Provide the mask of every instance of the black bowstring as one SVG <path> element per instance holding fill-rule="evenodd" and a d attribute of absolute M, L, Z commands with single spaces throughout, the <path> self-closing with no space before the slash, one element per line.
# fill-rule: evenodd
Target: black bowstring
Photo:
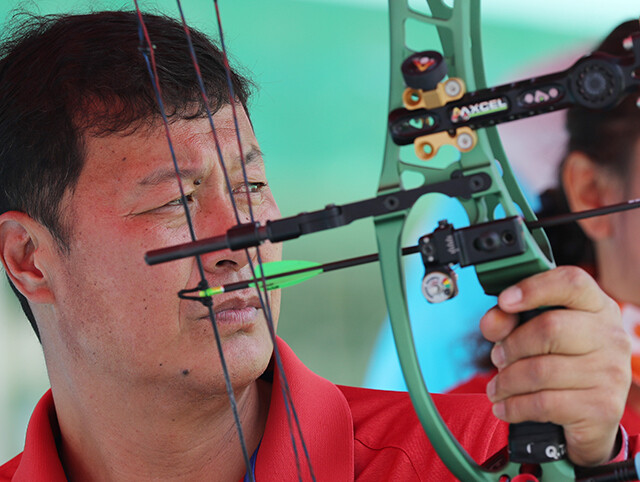
<path fill-rule="evenodd" d="M 264 297 L 257 282 L 256 285 L 260 303 L 266 318 L 274 349 L 275 358 L 281 374 L 283 395 L 298 473 L 298 478 L 302 481 L 299 457 L 292 428 L 291 412 L 295 420 L 298 433 L 305 455 L 308 468 L 313 481 L 315 478 L 308 451 L 305 443 L 300 424 L 293 402 L 276 341 L 275 330 L 268 297 L 266 293 L 266 283 L 263 272 L 260 251 L 256 248 L 258 264 L 261 268 L 261 280 Z M 212 131 L 214 141 L 237 222 L 240 223 L 240 216 L 233 196 L 229 177 L 217 137 L 212 115 L 209 108 L 209 103 L 189 31 L 183 13 L 180 0 L 177 0 L 178 6 L 205 107 Z M 160 89 L 156 71 L 152 45 L 145 28 L 137 2 L 134 0 L 141 23 L 141 33 L 144 32 L 147 43 L 151 48 L 151 63 L 145 54 L 145 60 L 149 69 L 158 101 L 160 105 L 180 188 L 181 196 L 192 238 L 195 242 L 195 235 L 181 181 L 178 168 L 161 97 Z M 223 54 L 233 116 L 249 210 L 250 219 L 255 224 L 250 197 L 250 193 L 239 131 L 238 119 L 235 108 L 235 97 L 231 81 L 227 53 L 222 39 Z M 233 407 L 248 474 L 251 473 L 251 479 L 254 480 L 250 463 L 247 463 L 248 453 L 237 414 L 237 405 L 233 396 L 229 398 Z M 215 315 L 211 307 L 213 301 L 209 297 L 199 300 L 209 307 L 209 311 L 213 314 L 212 321 L 221 358 L 226 381 L 229 379 L 215 322 Z M 199 255 L 197 259 L 202 278 L 200 285 L 204 290 L 208 287 Z M 249 251 L 244 249 L 255 281 L 257 281 L 254 267 Z M 222 29 L 217 1 L 215 3 L 220 35 L 223 40 Z"/>
<path fill-rule="evenodd" d="M 295 408 L 277 344 L 275 329 L 267 292 L 267 288 L 260 250 L 256 247 L 257 258 L 260 269 L 260 283 L 256 282 L 256 286 L 272 340 L 275 358 L 281 377 L 284 399 L 292 442 L 292 446 L 295 456 L 299 479 L 302 480 L 297 446 L 291 428 L 292 424 L 290 419 L 292 414 L 294 419 L 299 438 L 305 455 L 305 459 L 311 477 L 314 482 L 316 481 L 309 454 L 301 428 L 300 421 Z M 230 69 L 219 7 L 218 0 L 213 0 L 216 13 L 219 37 L 222 49 L 229 94 L 229 100 L 232 110 L 237 142 L 239 151 L 251 223 L 255 225 L 246 169 L 236 110 L 235 96 L 230 74 Z M 254 279 L 256 278 L 252 261 L 247 250 L 247 256 Z M 263 302 L 263 298 L 260 294 L 261 290 L 258 284 L 262 284 L 262 290 L 265 294 L 266 306 Z M 179 7 L 182 1 L 177 0 Z M 192 52 L 193 57 L 195 60 L 195 52 Z M 181 16 L 183 10 L 180 8 Z"/>
<path fill-rule="evenodd" d="M 293 407 L 293 402 L 277 345 L 275 331 L 271 309 L 262 267 L 263 263 L 259 247 L 255 247 L 258 264 L 260 268 L 262 288 L 256 282 L 256 290 L 267 324 L 273 345 L 276 362 L 280 371 L 282 380 L 281 389 L 283 396 L 293 451 L 299 480 L 301 480 L 301 470 L 300 461 L 293 430 L 293 423 L 291 414 L 293 410 L 299 435 L 302 441 L 311 475 L 313 473 L 309 457 L 304 441 L 297 416 Z M 200 91 L 211 129 L 220 164 L 223 172 L 237 223 L 241 223 L 239 212 L 234 198 L 226 164 L 220 148 L 208 97 L 191 37 L 190 30 L 187 24 L 182 7 L 181 1 L 177 0 L 177 4 Z M 250 194 L 248 178 L 246 169 L 235 104 L 235 96 L 231 79 L 226 48 L 224 44 L 219 12 L 216 8 L 226 76 L 229 92 L 229 100 L 232 110 L 241 166 L 251 222 L 255 223 Z M 248 249 L 244 249 L 252 273 L 253 279 L 257 281 L 254 263 Z"/>
<path fill-rule="evenodd" d="M 173 144 L 161 94 L 161 90 L 157 74 L 153 45 L 151 41 L 140 9 L 137 0 L 134 0 L 139 26 L 140 49 L 145 60 L 165 129 L 165 133 L 171 154 L 182 201 L 189 230 L 192 241 L 196 240 L 195 230 L 189 209 Z M 224 356 L 222 345 L 213 309 L 213 302 L 210 296 L 201 301 L 207 307 L 214 333 L 223 371 L 227 393 L 232 411 L 247 471 L 251 476 L 251 480 L 255 482 L 251 468 L 251 464 L 234 394 L 230 379 L 229 372 Z M 200 285 L 208 287 L 201 256 L 197 255 L 196 260 L 201 279 Z"/>

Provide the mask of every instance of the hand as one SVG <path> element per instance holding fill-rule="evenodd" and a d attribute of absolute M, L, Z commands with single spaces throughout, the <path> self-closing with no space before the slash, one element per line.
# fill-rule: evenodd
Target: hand
<path fill-rule="evenodd" d="M 613 455 L 619 421 L 622 415 L 631 380 L 630 360 L 631 350 L 630 340 L 622 327 L 619 308 L 599 287 L 593 279 L 579 268 L 564 266 L 528 278 L 503 291 L 498 298 L 498 305 L 485 314 L 480 323 L 483 334 L 488 340 L 494 342 L 491 357 L 499 372 L 487 386 L 487 393 L 493 404 L 494 415 L 510 424 L 526 421 L 551 422 L 563 426 L 566 439 L 569 458 L 576 464 L 585 466 L 606 463 Z M 519 326 L 517 313 L 542 306 L 562 306 L 567 308 L 547 311 Z"/>

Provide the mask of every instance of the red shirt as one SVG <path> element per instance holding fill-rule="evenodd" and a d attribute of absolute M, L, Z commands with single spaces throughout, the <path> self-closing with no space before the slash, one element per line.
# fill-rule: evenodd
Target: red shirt
<path fill-rule="evenodd" d="M 317 481 L 454 480 L 426 438 L 406 393 L 381 391 L 337 386 L 313 373 L 302 364 L 287 345 L 279 339 L 278 345 Z M 52 395 L 49 390 L 36 406 L 28 427 L 24 452 L 0 467 L 0 481 L 66 482 L 64 471 L 58 456 L 56 442 L 60 438 Z M 488 400 L 483 395 L 435 395 L 434 399 L 441 414 L 454 434 L 475 460 L 481 463 L 506 444 L 507 426 L 494 418 Z M 256 482 L 297 480 L 298 476 L 290 438 L 283 398 L 280 389 L 280 376 L 276 370 L 273 382 L 273 390 L 267 423 L 256 461 Z"/>

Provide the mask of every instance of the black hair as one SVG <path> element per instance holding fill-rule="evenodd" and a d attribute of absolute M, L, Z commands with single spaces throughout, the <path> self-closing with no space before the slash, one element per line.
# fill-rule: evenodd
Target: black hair
<path fill-rule="evenodd" d="M 160 114 L 141 49 L 138 18 L 136 12 L 104 11 L 83 15 L 15 16 L 13 27 L 4 34 L 6 39 L 0 46 L 0 214 L 12 210 L 24 212 L 47 227 L 62 249 L 68 249 L 70 226 L 59 209 L 64 192 L 74 189 L 83 167 L 85 154 L 83 140 L 84 136 L 126 135 L 151 124 Z M 170 121 L 205 117 L 206 111 L 200 92 L 182 24 L 166 16 L 144 14 L 143 19 L 154 47 L 165 110 Z M 202 74 L 213 113 L 230 101 L 223 53 L 202 33 L 191 29 L 191 36 Z M 247 79 L 232 70 L 231 81 L 236 100 L 246 108 L 251 85 Z M 36 322 L 26 299 L 11 285 L 39 338 Z"/>

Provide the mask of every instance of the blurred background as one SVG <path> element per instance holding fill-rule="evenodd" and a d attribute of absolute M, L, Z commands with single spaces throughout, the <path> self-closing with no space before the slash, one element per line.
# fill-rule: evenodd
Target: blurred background
<path fill-rule="evenodd" d="M 252 117 L 267 164 L 270 181 L 284 216 L 321 208 L 328 203 L 346 203 L 375 195 L 385 140 L 389 68 L 386 0 L 219 0 L 225 35 L 233 60 L 254 78 L 259 87 L 251 105 Z M 391 341 L 377 264 L 327 274 L 286 290 L 278 331 L 310 368 L 337 383 L 403 390 L 403 383 Z M 495 84 L 567 68 L 620 21 L 640 16 L 637 0 L 614 0 L 590 4 L 579 0 L 483 1 L 483 41 L 488 83 Z M 39 345 L 2 276 L 0 283 L 0 434 L 0 462 L 20 452 L 30 412 L 48 385 Z M 461 296 L 434 309 L 413 292 L 409 296 L 426 379 L 432 391 L 442 391 L 471 374 L 470 351 L 479 316 L 494 300 L 483 295 L 472 273 L 461 272 Z M 537 192 L 554 183 L 554 169 L 562 153 L 562 117 L 557 115 L 520 121 L 504 126 L 503 139 L 534 205 Z M 349 226 L 286 243 L 284 257 L 324 262 L 376 252 L 372 221 L 363 219 Z M 8 22 L 15 12 L 52 13 L 110 9 L 132 9 L 133 2 L 105 0 L 1 0 L 0 21 Z M 422 203 L 405 238 L 413 244 L 419 235 L 432 231 L 444 215 L 459 226 L 464 220 L 454 204 L 434 199 Z M 185 13 L 190 24 L 215 36 L 217 30 L 212 0 L 184 0 Z M 140 0 L 142 10 L 178 16 L 175 0 Z M 423 273 L 418 259 L 408 262 L 407 283 L 419 288 Z M 438 45 L 424 45 L 425 49 L 439 49 Z"/>

